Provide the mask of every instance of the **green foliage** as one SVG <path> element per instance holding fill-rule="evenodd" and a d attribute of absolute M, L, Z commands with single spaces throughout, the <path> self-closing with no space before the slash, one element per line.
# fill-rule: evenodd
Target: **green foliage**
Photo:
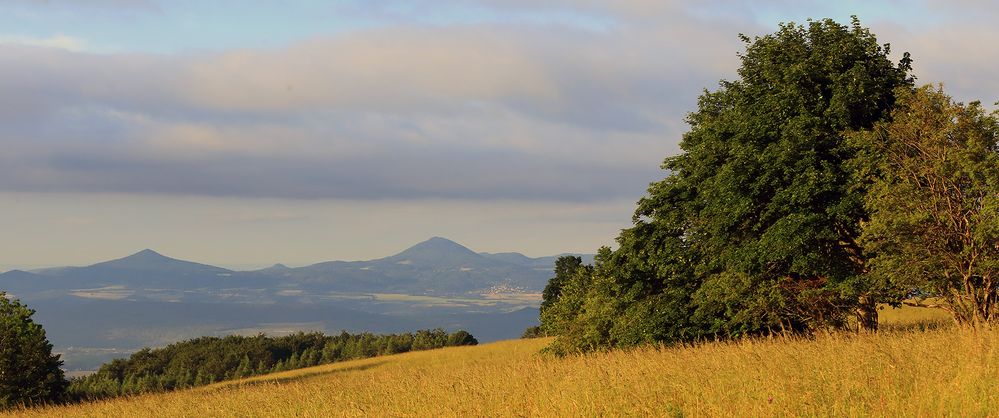
<path fill-rule="evenodd" d="M 571 320 L 579 314 L 586 299 L 586 294 L 592 275 L 592 267 L 586 266 L 580 266 L 573 271 L 563 271 L 563 277 L 556 276 L 553 280 L 558 280 L 557 291 L 550 291 L 548 299 L 549 305 L 542 308 L 540 312 L 541 331 L 548 335 L 558 335 L 566 332 Z M 556 286 L 549 285 L 545 290 L 554 289 Z M 567 260 L 564 257 L 558 260 Z"/>
<path fill-rule="evenodd" d="M 561 293 L 562 288 L 583 264 L 581 257 L 575 256 L 561 256 L 556 260 L 554 270 L 555 276 L 551 278 L 543 291 L 542 296 L 543 297 L 540 309 L 543 310 L 549 307 L 557 300 Z"/>
<path fill-rule="evenodd" d="M 441 329 L 433 329 L 401 334 L 374 335 L 370 333 L 352 334 L 345 332 L 332 336 L 315 333 L 299 333 L 281 337 L 252 336 L 203 337 L 177 343 L 158 349 L 144 349 L 135 353 L 128 359 L 117 359 L 102 366 L 98 372 L 89 376 L 71 381 L 69 392 L 74 399 L 95 399 L 200 386 L 224 380 L 295 369 L 353 359 L 454 346 L 475 345 L 478 341 L 466 331 L 447 332 Z"/>
<path fill-rule="evenodd" d="M 58 355 L 52 354 L 52 346 L 47 339 L 44 329 L 30 318 L 35 312 L 15 299 L 9 299 L 6 293 L 0 291 L 0 410 L 17 406 L 60 401 L 64 395 L 66 384 L 61 368 L 62 362 Z"/>
<path fill-rule="evenodd" d="M 531 326 L 526 329 L 522 334 L 521 338 L 524 339 L 539 338 L 547 336 L 545 335 L 540 326 Z"/>
<path fill-rule="evenodd" d="M 898 91 L 899 100 L 891 122 L 882 123 L 874 131 L 855 135 L 857 146 L 868 150 L 871 158 L 879 162 L 871 190 L 866 202 L 872 217 L 863 230 L 862 242 L 871 255 L 872 275 L 908 290 L 916 290 L 915 296 L 934 298 L 961 323 L 993 322 L 999 319 L 999 185 L 999 121 L 996 114 L 987 115 L 979 103 L 964 105 L 955 102 L 940 89 L 926 86 L 915 90 L 907 89 Z"/>
<path fill-rule="evenodd" d="M 459 330 L 447 336 L 447 346 L 456 346 L 477 345 L 478 341 L 469 333 L 463 330 Z"/>
<path fill-rule="evenodd" d="M 566 352 L 655 341 L 675 342 L 766 333 L 775 331 L 804 332 L 845 325 L 850 314 L 859 310 L 869 316 L 861 323 L 871 324 L 872 308 L 884 291 L 865 278 L 866 259 L 857 240 L 867 212 L 864 206 L 865 184 L 857 182 L 852 172 L 869 168 L 855 161 L 859 151 L 848 142 L 844 133 L 866 129 L 887 117 L 895 101 L 895 88 L 912 85 L 908 53 L 898 64 L 890 62 L 888 45 L 883 45 L 855 19 L 849 27 L 827 19 L 802 25 L 784 24 L 775 34 L 747 39 L 738 81 L 721 81 L 718 91 L 704 93 L 687 121 L 691 128 L 680 143 L 682 153 L 664 161 L 670 176 L 650 186 L 648 195 L 639 201 L 632 227 L 621 232 L 618 250 L 603 249 L 591 270 L 579 269 L 567 282 L 559 283 L 560 296 L 541 313 L 542 330 L 558 336 L 552 350 Z"/>

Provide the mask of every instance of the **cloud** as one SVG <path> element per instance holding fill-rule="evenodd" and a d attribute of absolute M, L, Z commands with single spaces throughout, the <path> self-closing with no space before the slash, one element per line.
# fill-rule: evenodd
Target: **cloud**
<path fill-rule="evenodd" d="M 1 101 L 0 142 L 10 151 L 0 158 L 0 190 L 70 192 L 110 192 L 300 198 L 496 198 L 577 200 L 638 198 L 647 183 L 659 177 L 658 162 L 676 147 L 683 113 L 691 108 L 699 89 L 716 81 L 722 68 L 733 67 L 734 56 L 720 53 L 737 42 L 733 34 L 728 45 L 690 47 L 676 31 L 685 31 L 704 39 L 718 39 L 715 29 L 677 18 L 673 33 L 655 29 L 622 29 L 609 32 L 542 25 L 507 25 L 395 26 L 307 40 L 278 49 L 229 51 L 171 56 L 132 54 L 93 54 L 15 45 L 0 46 L 0 88 L 12 93 Z"/>
<path fill-rule="evenodd" d="M 803 2 L 782 0 L 711 2 L 640 0 L 377 0 L 302 7 L 293 13 L 241 3 L 247 13 L 233 13 L 221 2 L 202 3 L 117 0 L 31 2 L 4 1 L 5 36 L 0 44 L 0 230 L 19 239 L 0 246 L 6 260 L 24 265 L 87 264 L 151 247 L 182 258 L 214 263 L 305 264 L 324 260 L 377 258 L 434 235 L 448 236 L 483 252 L 524 251 L 536 257 L 568 251 L 591 252 L 628 226 L 634 203 L 649 182 L 665 175 L 658 167 L 664 156 L 677 153 L 685 113 L 695 109 L 699 93 L 723 78 L 735 78 L 741 44 L 735 35 L 773 32 L 778 22 L 830 16 L 843 21 L 854 13 L 897 52 L 912 51 L 920 82 L 941 82 L 959 99 L 993 102 L 999 95 L 994 73 L 999 57 L 989 46 L 999 33 L 994 25 L 999 9 L 987 2 Z M 146 47 L 179 52 L 169 54 L 139 53 L 100 47 L 120 42 L 134 52 Z"/>
<path fill-rule="evenodd" d="M 959 100 L 964 101 L 981 100 L 984 105 L 990 106 L 999 99 L 999 81 L 995 77 L 995 69 L 999 63 L 999 50 L 982 46 L 999 36 L 999 31 L 990 23 L 970 24 L 964 25 L 934 26 L 916 29 L 900 25 L 888 25 L 882 33 L 883 38 L 892 40 L 893 51 L 907 51 L 912 54 L 914 61 L 914 72 L 918 78 L 918 83 L 943 83 L 947 92 Z"/>
<path fill-rule="evenodd" d="M 170 55 L 128 53 L 98 54 L 71 47 L 73 42 L 0 42 L 0 147 L 0 191 L 31 191 L 261 197 L 308 199 L 361 199 L 422 198 L 554 200 L 575 201 L 638 198 L 649 182 L 664 175 L 658 168 L 663 157 L 677 152 L 685 112 L 695 109 L 697 96 L 722 78 L 734 78 L 741 46 L 736 33 L 759 34 L 773 30 L 758 21 L 773 8 L 801 9 L 777 1 L 719 7 L 688 2 L 623 1 L 477 2 L 478 7 L 514 18 L 427 24 L 406 21 L 302 40 L 280 48 L 231 50 Z M 999 58 L 966 40 L 995 38 L 995 30 L 981 19 L 962 27 L 941 23 L 914 30 L 884 19 L 867 23 L 897 50 L 913 50 L 921 81 L 944 81 L 962 97 L 999 91 L 990 74 Z M 453 0 L 425 0 L 413 9 L 458 7 Z M 519 19 L 530 14 L 562 16 L 552 20 Z M 392 1 L 368 6 L 390 8 Z"/>
<path fill-rule="evenodd" d="M 0 35 L 0 44 L 9 44 L 31 46 L 35 47 L 56 48 L 71 51 L 83 51 L 87 49 L 88 45 L 85 40 L 69 36 L 59 34 L 46 38 L 35 38 L 22 36 Z"/>

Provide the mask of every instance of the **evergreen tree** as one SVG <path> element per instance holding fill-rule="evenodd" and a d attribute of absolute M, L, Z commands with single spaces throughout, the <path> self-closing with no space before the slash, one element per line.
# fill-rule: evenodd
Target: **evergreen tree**
<path fill-rule="evenodd" d="M 52 345 L 47 339 L 43 327 L 32 320 L 33 311 L 15 299 L 8 298 L 7 294 L 0 290 L 0 410 L 19 405 L 28 405 L 63 400 L 67 383 L 61 369 L 62 362 L 58 355 L 52 354 Z"/>
<path fill-rule="evenodd" d="M 239 365 L 235 371 L 235 378 L 243 378 L 253 375 L 253 370 L 248 355 L 244 355 Z"/>
<path fill-rule="evenodd" d="M 354 335 L 344 332 L 335 336 L 328 336 L 318 333 L 298 333 L 281 337 L 253 336 L 203 337 L 177 343 L 158 349 L 144 349 L 135 353 L 128 359 L 117 359 L 103 366 L 97 373 L 73 381 L 70 389 L 75 399 L 94 399 L 133 393 L 169 390 L 212 383 L 220 379 L 230 379 L 317 365 L 321 362 L 331 362 L 397 352 L 410 351 L 415 337 L 412 333 L 380 335 L 366 333 Z M 450 334 L 441 329 L 419 331 L 427 349 L 455 345 L 476 344 L 475 338 L 463 330 Z"/>

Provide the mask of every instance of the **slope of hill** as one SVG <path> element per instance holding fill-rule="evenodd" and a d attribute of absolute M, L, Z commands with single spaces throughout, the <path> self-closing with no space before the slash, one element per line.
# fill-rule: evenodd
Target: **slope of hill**
<path fill-rule="evenodd" d="M 186 391 L 62 407 L 21 411 L 25 416 L 417 416 L 958 416 L 991 416 L 999 402 L 999 349 L 999 330 L 970 330 L 944 326 L 924 331 L 890 331 L 877 334 L 829 334 L 810 339 L 778 338 L 671 348 L 650 347 L 559 358 L 538 354 L 548 339 L 520 340 L 367 359 L 281 373 Z"/>
<path fill-rule="evenodd" d="M 22 297 L 32 300 L 71 295 L 101 299 L 119 299 L 133 297 L 137 300 L 150 296 L 142 291 L 148 289 L 158 291 L 169 289 L 182 293 L 190 290 L 255 285 L 245 281 L 236 282 L 230 279 L 239 273 L 228 269 L 166 257 L 154 251 L 146 249 L 126 257 L 82 267 L 65 267 L 45 269 L 29 273 L 16 271 L 0 274 L 0 289 L 11 289 L 16 293 L 21 288 Z"/>
<path fill-rule="evenodd" d="M 125 285 L 131 288 L 192 288 L 213 287 L 218 284 L 220 278 L 231 276 L 235 272 L 223 268 L 166 257 L 154 251 L 146 249 L 126 257 L 82 267 L 60 269 L 48 272 L 47 275 L 72 281 L 75 286 L 95 288 L 118 285 Z"/>
<path fill-rule="evenodd" d="M 20 296 L 26 294 L 32 294 L 65 286 L 64 282 L 36 273 L 19 270 L 11 270 L 0 275 L 0 289 L 15 296 Z"/>
<path fill-rule="evenodd" d="M 100 272 L 105 271 L 122 271 L 174 273 L 180 275 L 203 274 L 218 274 L 231 273 L 231 270 L 208 265 L 181 260 L 168 257 L 149 249 L 145 249 L 126 257 L 96 264 L 80 269 Z"/>

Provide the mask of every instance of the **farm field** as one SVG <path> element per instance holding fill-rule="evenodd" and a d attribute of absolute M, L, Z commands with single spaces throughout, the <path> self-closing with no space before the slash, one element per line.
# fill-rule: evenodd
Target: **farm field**
<path fill-rule="evenodd" d="M 13 412 L 15 416 L 143 417 L 148 416 L 596 416 L 620 415 L 633 416 L 995 416 L 999 398 L 999 330 L 973 330 L 944 325 L 942 313 L 928 309 L 909 308 L 883 311 L 885 332 L 877 334 L 828 334 L 809 339 L 775 338 L 668 348 L 653 347 L 558 358 L 540 354 L 548 339 L 520 340 L 389 356 L 296 370 L 190 390 L 77 405 Z"/>

